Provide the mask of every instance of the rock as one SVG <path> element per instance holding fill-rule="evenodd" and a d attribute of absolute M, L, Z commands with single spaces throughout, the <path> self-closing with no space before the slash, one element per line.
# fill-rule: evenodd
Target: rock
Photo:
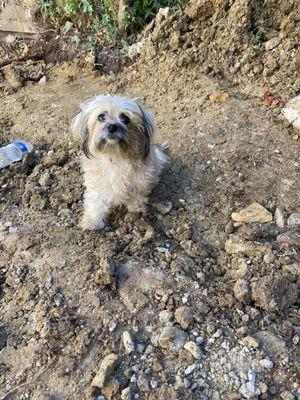
<path fill-rule="evenodd" d="M 290 100 L 282 110 L 282 112 L 284 116 L 296 129 L 300 129 L 300 93 L 299 95 Z"/>
<path fill-rule="evenodd" d="M 282 247 L 291 247 L 300 248 L 300 233 L 296 232 L 286 232 L 277 236 L 276 240 L 278 244 Z"/>
<path fill-rule="evenodd" d="M 232 234 L 228 237 L 230 238 L 225 242 L 225 251 L 230 254 L 244 254 L 249 257 L 262 256 L 263 256 L 268 253 L 271 252 L 271 246 L 266 244 L 261 244 L 240 240 L 237 235 Z"/>
<path fill-rule="evenodd" d="M 246 337 L 242 339 L 242 343 L 249 347 L 254 348 L 258 348 L 259 344 L 257 340 L 253 337 L 249 336 L 246 336 Z"/>
<path fill-rule="evenodd" d="M 239 390 L 243 397 L 247 399 L 250 399 L 256 397 L 256 393 L 255 386 L 252 382 L 247 382 L 241 385 Z"/>
<path fill-rule="evenodd" d="M 96 374 L 91 384 L 91 386 L 100 388 L 101 389 L 103 388 L 105 384 L 107 379 L 112 373 L 118 363 L 118 357 L 116 354 L 112 353 L 103 358 L 101 362 L 99 370 Z"/>
<path fill-rule="evenodd" d="M 164 202 L 162 202 L 156 203 L 156 210 L 160 213 L 164 215 L 167 214 L 171 211 L 173 206 L 172 202 L 168 201 Z"/>
<path fill-rule="evenodd" d="M 185 349 L 190 352 L 195 359 L 200 359 L 201 355 L 201 352 L 199 348 L 196 343 L 192 341 L 189 341 L 185 343 L 184 348 Z"/>
<path fill-rule="evenodd" d="M 21 75 L 19 69 L 15 68 L 14 67 L 9 65 L 3 68 L 3 72 L 4 74 L 5 80 L 10 88 L 17 89 L 21 88 L 23 86 L 23 82 L 21 78 Z"/>
<path fill-rule="evenodd" d="M 272 214 L 260 204 L 255 202 L 256 203 L 253 203 L 248 207 L 238 212 L 235 212 L 231 214 L 232 219 L 238 222 L 267 222 L 272 221 Z"/>
<path fill-rule="evenodd" d="M 51 177 L 49 173 L 46 173 L 44 174 L 40 177 L 39 182 L 40 186 L 44 187 L 48 187 L 51 186 L 52 182 L 52 181 Z"/>
<path fill-rule="evenodd" d="M 171 352 L 177 351 L 182 348 L 187 340 L 188 336 L 184 331 L 176 327 L 167 327 L 162 330 L 158 340 L 160 347 L 166 349 Z"/>
<path fill-rule="evenodd" d="M 279 228 L 284 228 L 285 224 L 285 220 L 284 218 L 283 211 L 279 208 L 277 208 L 274 215 L 275 220 L 276 224 Z"/>
<path fill-rule="evenodd" d="M 260 346 L 267 354 L 277 356 L 280 354 L 284 353 L 286 350 L 286 343 L 280 338 L 273 333 L 269 331 L 260 331 L 253 335 L 255 339 L 259 342 Z"/>
<path fill-rule="evenodd" d="M 114 379 L 112 380 L 111 380 L 103 387 L 101 391 L 102 393 L 105 397 L 105 399 L 109 400 L 113 400 L 115 399 L 120 387 L 120 385 L 118 381 Z"/>
<path fill-rule="evenodd" d="M 147 377 L 143 372 L 142 374 L 140 374 L 137 380 L 137 385 L 140 391 L 143 392 L 150 392 L 149 381 Z"/>
<path fill-rule="evenodd" d="M 285 392 L 280 393 L 280 399 L 285 400 L 295 400 L 295 396 L 291 393 L 287 391 L 283 391 Z"/>
<path fill-rule="evenodd" d="M 300 226 L 300 213 L 295 213 L 291 214 L 287 220 L 287 225 L 291 227 L 296 227 Z"/>
<path fill-rule="evenodd" d="M 125 350 L 126 354 L 131 354 L 135 349 L 135 345 L 133 340 L 129 332 L 128 331 L 124 331 L 122 335 L 122 340 Z"/>
<path fill-rule="evenodd" d="M 271 253 L 266 253 L 263 258 L 263 260 L 266 264 L 270 264 L 275 260 L 275 256 Z"/>
<path fill-rule="evenodd" d="M 103 257 L 100 261 L 100 267 L 96 272 L 96 274 L 95 279 L 96 283 L 100 283 L 107 286 L 111 285 L 115 283 L 115 277 L 116 265 L 114 261 L 110 258 L 106 257 Z"/>
<path fill-rule="evenodd" d="M 268 391 L 268 387 L 264 382 L 260 382 L 258 385 L 258 387 L 260 391 L 261 394 L 263 394 L 267 392 Z"/>
<path fill-rule="evenodd" d="M 256 305 L 256 306 L 260 307 L 269 312 L 278 312 L 283 311 L 291 305 L 297 301 L 297 285 L 280 276 L 266 276 L 256 281 L 253 282 L 251 286 L 252 292 L 252 298 Z"/>
<path fill-rule="evenodd" d="M 265 49 L 268 51 L 270 51 L 277 47 L 281 42 L 281 38 L 277 37 L 275 37 L 271 39 L 266 42 L 265 43 Z"/>
<path fill-rule="evenodd" d="M 235 297 L 240 301 L 245 304 L 249 304 L 251 300 L 251 289 L 249 284 L 250 283 L 243 279 L 238 279 L 235 284 L 233 289 Z"/>
<path fill-rule="evenodd" d="M 259 362 L 262 367 L 266 369 L 268 369 L 268 370 L 273 368 L 273 364 L 272 361 L 268 360 L 270 359 L 264 358 L 266 359 L 261 359 Z"/>
<path fill-rule="evenodd" d="M 37 82 L 42 85 L 46 84 L 49 80 L 49 78 L 45 75 Z"/>
<path fill-rule="evenodd" d="M 193 318 L 191 310 L 191 308 L 187 306 L 183 306 L 176 309 L 175 314 L 175 319 L 178 324 L 185 330 L 188 329 L 189 325 L 193 322 Z"/>
<path fill-rule="evenodd" d="M 209 99 L 211 102 L 216 103 L 221 103 L 226 102 L 229 98 L 230 97 L 228 92 L 222 91 L 218 92 L 215 92 L 210 94 Z"/>
<path fill-rule="evenodd" d="M 193 373 L 196 368 L 197 368 L 197 364 L 193 364 L 189 366 L 185 369 L 185 371 L 184 372 L 186 376 L 187 376 Z"/>
<path fill-rule="evenodd" d="M 121 395 L 121 399 L 124 400 L 132 400 L 133 398 L 133 396 L 132 391 L 130 387 L 126 387 L 126 388 L 122 390 Z"/>

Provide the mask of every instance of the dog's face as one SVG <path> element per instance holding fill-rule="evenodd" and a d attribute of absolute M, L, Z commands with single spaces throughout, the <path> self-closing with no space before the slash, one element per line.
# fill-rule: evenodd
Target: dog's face
<path fill-rule="evenodd" d="M 112 96 L 108 95 L 104 96 L 100 95 L 90 99 L 80 105 L 81 111 L 73 120 L 71 124 L 71 128 L 75 136 L 80 136 L 82 141 L 82 148 L 85 156 L 89 158 L 96 157 L 101 152 L 111 153 L 119 150 L 125 158 L 144 160 L 149 154 L 151 140 L 154 130 L 153 118 L 149 112 L 145 110 L 134 100 L 123 97 Z"/>

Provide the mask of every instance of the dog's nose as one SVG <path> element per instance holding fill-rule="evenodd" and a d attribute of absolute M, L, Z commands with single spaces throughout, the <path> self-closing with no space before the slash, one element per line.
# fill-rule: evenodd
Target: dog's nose
<path fill-rule="evenodd" d="M 111 124 L 107 126 L 109 127 L 107 128 L 110 133 L 113 133 L 117 131 L 118 127 L 119 126 L 115 124 Z"/>

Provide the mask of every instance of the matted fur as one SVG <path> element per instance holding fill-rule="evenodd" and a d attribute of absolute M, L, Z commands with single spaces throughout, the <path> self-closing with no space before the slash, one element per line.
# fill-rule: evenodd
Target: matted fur
<path fill-rule="evenodd" d="M 126 205 L 130 211 L 136 211 L 144 209 L 152 189 L 158 182 L 160 173 L 167 159 L 161 147 L 153 145 L 154 123 L 152 115 L 140 106 L 136 100 L 122 97 L 107 95 L 100 95 L 87 100 L 80 107 L 81 111 L 72 121 L 71 128 L 75 137 L 81 138 L 83 153 L 81 161 L 84 174 L 84 181 L 86 189 L 84 197 L 84 214 L 80 226 L 85 230 L 100 229 L 104 227 L 106 217 L 112 207 L 120 205 Z M 112 133 L 108 130 L 112 124 L 117 131 Z M 102 122 L 103 114 L 106 116 Z"/>

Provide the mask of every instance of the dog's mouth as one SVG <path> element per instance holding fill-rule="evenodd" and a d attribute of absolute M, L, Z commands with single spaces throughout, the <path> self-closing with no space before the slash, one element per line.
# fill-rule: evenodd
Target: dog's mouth
<path fill-rule="evenodd" d="M 121 126 L 117 125 L 112 128 L 105 127 L 102 131 L 97 146 L 98 151 L 103 151 L 107 147 L 113 146 L 117 146 L 126 147 L 127 143 L 127 135 L 126 130 Z"/>

